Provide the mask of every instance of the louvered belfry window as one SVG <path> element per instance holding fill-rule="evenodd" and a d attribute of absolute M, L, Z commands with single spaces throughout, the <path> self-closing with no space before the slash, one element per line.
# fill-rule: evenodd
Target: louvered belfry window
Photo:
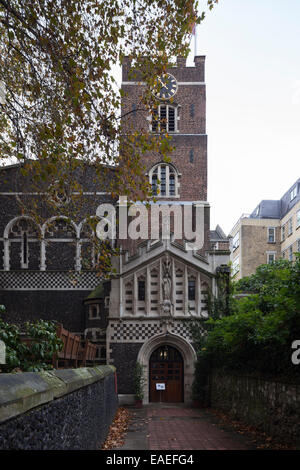
<path fill-rule="evenodd" d="M 154 109 L 152 116 L 152 132 L 176 132 L 176 108 L 172 106 L 168 105 L 159 105 L 158 108 Z"/>

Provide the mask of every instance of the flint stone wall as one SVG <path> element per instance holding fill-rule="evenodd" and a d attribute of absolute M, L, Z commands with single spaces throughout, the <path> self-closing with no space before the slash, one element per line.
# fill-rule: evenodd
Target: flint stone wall
<path fill-rule="evenodd" d="M 238 376 L 231 374 L 227 374 L 220 371 L 214 371 L 211 377 L 210 392 L 211 406 L 229 412 L 231 416 L 255 427 L 272 436 L 281 438 L 282 442 L 291 443 L 295 445 L 300 445 L 300 384 L 294 384 L 284 383 L 266 379 L 246 376 Z"/>
<path fill-rule="evenodd" d="M 115 384 L 115 368 L 111 366 L 98 366 L 89 368 L 65 369 L 35 373 L 31 372 L 11 374 L 0 374 L 0 449 L 45 450 L 67 450 L 100 449 L 108 433 L 109 427 L 114 417 L 118 405 L 118 401 Z"/>

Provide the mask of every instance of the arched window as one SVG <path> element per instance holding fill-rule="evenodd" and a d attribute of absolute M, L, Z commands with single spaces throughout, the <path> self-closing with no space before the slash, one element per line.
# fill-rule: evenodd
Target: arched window
<path fill-rule="evenodd" d="M 177 107 L 169 105 L 159 105 L 159 106 L 153 110 L 152 117 L 152 124 L 151 128 L 152 132 L 168 132 L 170 133 L 177 132 Z"/>
<path fill-rule="evenodd" d="M 161 197 L 167 197 L 178 196 L 179 194 L 178 174 L 177 173 L 173 166 L 166 164 L 160 164 L 151 169 L 149 174 L 153 195 Z"/>
<path fill-rule="evenodd" d="M 11 220 L 7 225 L 4 232 L 4 269 L 7 270 L 23 269 L 38 270 L 40 266 L 40 227 L 35 222 L 35 221 L 28 216 L 24 215 Z"/>

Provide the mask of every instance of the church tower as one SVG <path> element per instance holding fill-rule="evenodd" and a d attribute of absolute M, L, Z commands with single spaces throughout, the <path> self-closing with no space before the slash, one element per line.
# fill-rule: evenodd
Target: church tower
<path fill-rule="evenodd" d="M 173 239 L 143 240 L 133 254 L 122 242 L 123 254 L 115 259 L 116 276 L 111 282 L 107 336 L 107 361 L 117 367 L 119 391 L 121 402 L 128 403 L 134 396 L 133 372 L 137 362 L 142 365 L 144 378 L 144 403 L 156 401 L 173 402 L 190 402 L 196 356 L 187 322 L 197 317 L 207 316 L 207 291 L 216 294 L 216 266 L 228 262 L 227 255 L 216 258 L 210 251 L 209 230 L 209 204 L 207 200 L 207 150 L 206 115 L 205 56 L 196 56 L 192 67 L 187 67 L 185 58 L 178 58 L 175 66 L 167 70 L 167 74 L 159 78 L 158 97 L 159 105 L 153 115 L 137 111 L 144 84 L 131 77 L 129 58 L 124 59 L 122 74 L 122 88 L 125 96 L 122 105 L 122 114 L 130 113 L 135 130 L 147 127 L 152 134 L 167 130 L 172 139 L 171 145 L 176 148 L 170 156 L 170 162 L 162 161 L 159 154 L 146 155 L 143 162 L 146 168 L 146 174 L 159 204 L 203 206 L 204 210 L 203 228 L 204 244 L 200 250 L 187 250 L 185 244 Z M 158 383 L 163 388 L 158 392 Z"/>
<path fill-rule="evenodd" d="M 177 65 L 168 70 L 165 80 L 167 89 L 162 87 L 160 93 L 161 97 L 157 113 L 164 123 L 155 122 L 151 117 L 147 117 L 150 132 L 157 133 L 161 125 L 172 137 L 172 144 L 177 148 L 170 157 L 176 173 L 175 189 L 170 178 L 170 171 L 165 170 L 169 175 L 169 187 L 166 186 L 164 193 L 160 192 L 160 197 L 166 199 L 176 198 L 185 201 L 207 201 L 207 151 L 206 118 L 205 56 L 197 56 L 195 60 L 195 67 L 186 67 L 186 59 L 177 57 Z M 129 78 L 130 62 L 126 59 L 123 67 L 122 88 L 126 95 L 123 101 L 123 107 L 124 113 L 137 108 L 142 85 Z M 152 170 L 154 166 L 160 163 L 156 156 L 146 157 L 146 166 L 152 183 L 154 175 Z M 145 125 L 145 116 L 137 112 L 134 117 L 137 128 Z M 161 175 L 162 180 L 166 174 Z"/>
<path fill-rule="evenodd" d="M 143 83 L 136 81 L 130 73 L 131 68 L 129 59 L 125 58 L 122 71 L 122 88 L 124 95 L 122 106 L 122 114 L 130 113 L 130 119 L 134 129 L 148 128 L 150 133 L 167 132 L 172 139 L 171 144 L 175 149 L 170 156 L 171 160 L 170 164 L 163 162 L 158 154 L 145 155 L 143 162 L 146 168 L 148 178 L 158 202 L 169 202 L 173 204 L 188 203 L 192 205 L 205 202 L 204 239 L 203 253 L 209 249 L 209 205 L 207 201 L 207 146 L 206 121 L 205 56 L 197 56 L 194 60 L 195 66 L 186 67 L 186 58 L 178 57 L 176 65 L 168 70 L 165 77 L 158 77 L 160 85 L 158 100 L 159 104 L 152 117 L 143 111 L 138 111 L 140 98 L 144 87 Z"/>

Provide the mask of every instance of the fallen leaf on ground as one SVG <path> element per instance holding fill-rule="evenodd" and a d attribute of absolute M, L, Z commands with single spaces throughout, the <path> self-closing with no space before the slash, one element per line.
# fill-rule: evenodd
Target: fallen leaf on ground
<path fill-rule="evenodd" d="M 253 426 L 247 425 L 239 421 L 233 420 L 231 416 L 219 410 L 214 409 L 210 409 L 210 412 L 220 421 L 222 425 L 228 426 L 235 429 L 238 433 L 244 435 L 249 436 L 253 445 L 258 449 L 288 450 L 293 450 L 297 449 L 294 446 L 280 442 L 276 439 L 267 435 L 266 433 L 261 431 Z"/>
<path fill-rule="evenodd" d="M 124 408 L 119 408 L 111 425 L 109 431 L 108 435 L 105 441 L 102 446 L 101 450 L 109 450 L 115 448 L 121 447 L 124 443 L 124 437 L 126 433 L 131 417 L 130 413 Z"/>

